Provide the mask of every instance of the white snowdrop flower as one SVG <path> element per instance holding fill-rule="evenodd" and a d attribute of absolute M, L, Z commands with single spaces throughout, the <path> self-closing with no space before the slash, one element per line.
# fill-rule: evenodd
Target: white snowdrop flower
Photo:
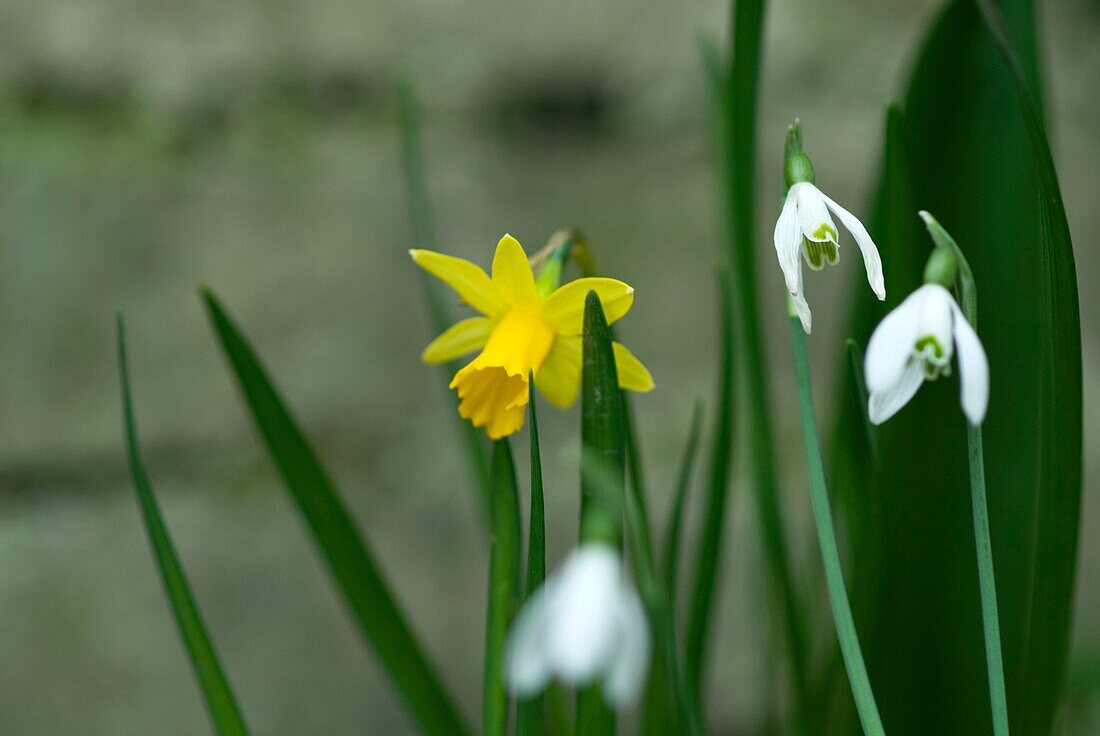
<path fill-rule="evenodd" d="M 920 287 L 881 321 L 870 338 L 865 361 L 865 378 L 869 394 L 869 419 L 876 424 L 881 424 L 898 412 L 913 396 L 925 380 L 934 380 L 942 375 L 949 375 L 951 358 L 957 351 L 960 377 L 962 410 L 973 426 L 981 423 L 987 410 L 989 390 L 989 370 L 987 357 L 976 333 L 948 290 L 939 284 L 929 283 Z"/>
<path fill-rule="evenodd" d="M 869 284 L 880 301 L 886 299 L 881 259 L 876 246 L 863 224 L 853 215 L 819 190 L 811 181 L 797 181 L 790 188 L 774 231 L 774 245 L 790 296 L 806 333 L 811 333 L 811 313 L 803 291 L 802 258 L 815 271 L 839 262 L 839 233 L 830 213 L 834 214 L 851 234 L 861 250 Z"/>
<path fill-rule="evenodd" d="M 622 557 L 618 551 L 604 544 L 590 543 L 579 546 L 567 559 L 559 571 L 531 596 L 517 617 L 509 637 L 506 653 L 505 670 L 509 688 L 519 697 L 529 697 L 543 689 L 553 676 L 567 684 L 581 687 L 601 681 L 605 698 L 611 706 L 628 705 L 636 699 L 647 673 L 650 654 L 649 630 L 644 609 L 637 593 L 624 579 Z"/>

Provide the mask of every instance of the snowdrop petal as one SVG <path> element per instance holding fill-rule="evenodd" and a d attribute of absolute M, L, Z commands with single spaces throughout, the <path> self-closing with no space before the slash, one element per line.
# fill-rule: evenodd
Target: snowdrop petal
<path fill-rule="evenodd" d="M 811 334 L 812 322 L 812 315 L 808 303 L 802 293 L 791 294 L 791 300 L 794 306 L 796 313 L 800 319 L 804 330 L 806 334 Z"/>
<path fill-rule="evenodd" d="M 797 199 L 797 212 L 800 225 L 804 237 L 815 242 L 826 242 L 837 243 L 837 231 L 826 205 L 826 198 L 816 186 L 807 182 L 800 182 L 791 187 L 791 193 L 796 193 Z"/>
<path fill-rule="evenodd" d="M 925 377 L 922 363 L 917 360 L 911 360 L 905 367 L 893 384 L 872 392 L 869 399 L 868 414 L 870 421 L 875 425 L 881 424 L 890 418 L 906 405 L 915 394 L 923 382 Z"/>
<path fill-rule="evenodd" d="M 773 238 L 777 256 L 789 292 L 793 295 L 801 295 L 801 268 L 800 253 L 802 241 L 802 232 L 798 217 L 796 188 L 792 187 L 787 196 L 775 228 Z"/>
<path fill-rule="evenodd" d="M 516 695 L 522 698 L 534 695 L 546 686 L 552 675 L 549 662 L 545 654 L 545 641 L 548 628 L 552 622 L 551 602 L 554 596 L 555 581 L 549 581 L 531 596 L 517 617 L 509 636 L 505 656 L 505 676 L 508 687 Z"/>
<path fill-rule="evenodd" d="M 989 394 L 989 368 L 986 353 L 976 333 L 958 306 L 952 301 L 952 309 L 954 316 L 954 337 L 959 367 L 961 402 L 964 413 L 972 425 L 979 425 L 983 421 L 987 410 Z"/>
<path fill-rule="evenodd" d="M 618 627 L 616 607 L 618 592 L 622 586 L 621 558 L 617 551 L 605 545 L 582 545 L 569 558 L 559 574 L 559 586 L 553 620 L 544 646 L 552 668 L 564 681 L 583 685 L 592 682 L 604 668 L 614 652 Z"/>
<path fill-rule="evenodd" d="M 894 385 L 905 368 L 912 353 L 921 325 L 920 321 L 925 291 L 918 289 L 885 317 L 874 330 L 867 346 L 864 370 L 867 387 L 872 394 L 885 391 Z"/>
<path fill-rule="evenodd" d="M 619 648 L 604 680 L 604 697 L 611 706 L 627 706 L 635 702 L 648 672 L 650 653 L 650 634 L 646 616 L 641 600 L 633 590 L 624 587 L 619 608 L 621 639 Z"/>
<path fill-rule="evenodd" d="M 861 221 L 840 205 L 823 193 L 819 193 L 824 202 L 828 206 L 854 238 L 862 254 L 869 284 L 880 301 L 885 300 L 885 291 L 883 270 L 880 255 L 875 244 Z"/>

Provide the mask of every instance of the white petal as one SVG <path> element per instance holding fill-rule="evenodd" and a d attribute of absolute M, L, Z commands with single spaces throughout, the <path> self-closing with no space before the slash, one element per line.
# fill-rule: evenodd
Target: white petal
<path fill-rule="evenodd" d="M 823 193 L 819 193 L 821 197 L 855 239 L 862 254 L 869 284 L 879 300 L 885 300 L 885 293 L 884 278 L 881 260 L 878 249 L 860 220 Z"/>
<path fill-rule="evenodd" d="M 987 357 L 979 338 L 958 306 L 952 301 L 954 317 L 954 337 L 959 366 L 961 402 L 964 413 L 972 425 L 979 425 L 984 419 L 987 410 L 989 394 L 989 369 Z"/>
<path fill-rule="evenodd" d="M 790 192 L 797 192 L 798 205 L 797 210 L 801 229 L 804 237 L 812 241 L 837 243 L 837 231 L 826 205 L 826 199 L 820 190 L 814 185 L 807 182 L 795 183 Z"/>
<path fill-rule="evenodd" d="M 508 687 L 513 693 L 522 698 L 534 695 L 545 687 L 552 675 L 546 652 L 547 630 L 551 622 L 552 611 L 549 604 L 553 600 L 556 581 L 551 578 L 529 598 L 516 618 L 509 636 L 505 653 L 505 676 Z"/>
<path fill-rule="evenodd" d="M 616 608 L 622 583 L 622 564 L 620 554 L 608 545 L 582 545 L 572 553 L 559 574 L 559 587 L 555 592 L 555 600 L 552 604 L 553 618 L 548 630 L 546 652 L 552 669 L 563 681 L 576 685 L 590 684 L 606 669 L 614 654 L 619 625 Z"/>
<path fill-rule="evenodd" d="M 872 392 L 869 399 L 868 414 L 871 422 L 876 425 L 881 424 L 890 418 L 906 405 L 917 391 L 924 380 L 924 370 L 921 361 L 913 360 L 903 370 L 892 385 L 886 387 L 879 391 Z"/>
<path fill-rule="evenodd" d="M 802 294 L 792 294 L 790 298 L 800 319 L 804 330 L 806 334 L 810 334 L 812 326 L 812 315 L 808 303 Z"/>
<path fill-rule="evenodd" d="M 953 297 L 947 289 L 938 284 L 926 284 L 917 290 L 923 295 L 920 310 L 920 325 L 917 336 L 918 341 L 927 336 L 933 336 L 942 350 L 942 355 L 936 356 L 926 350 L 924 357 L 935 365 L 944 366 L 949 362 L 954 351 L 953 341 L 952 310 L 957 308 Z"/>
<path fill-rule="evenodd" d="M 628 706 L 636 700 L 648 672 L 651 645 L 649 628 L 642 602 L 634 590 L 624 585 L 619 606 L 620 624 L 620 637 L 619 648 L 605 676 L 603 694 L 608 704 L 617 707 Z"/>
<path fill-rule="evenodd" d="M 775 227 L 773 239 L 778 260 L 789 292 L 793 295 L 799 295 L 801 291 L 801 264 L 800 253 L 802 241 L 802 233 L 798 218 L 796 185 L 789 191 Z"/>
<path fill-rule="evenodd" d="M 923 303 L 925 295 L 922 289 L 918 289 L 887 315 L 874 330 L 867 346 L 864 370 L 868 390 L 873 393 L 885 391 L 897 381 L 912 354 L 919 330 Z"/>

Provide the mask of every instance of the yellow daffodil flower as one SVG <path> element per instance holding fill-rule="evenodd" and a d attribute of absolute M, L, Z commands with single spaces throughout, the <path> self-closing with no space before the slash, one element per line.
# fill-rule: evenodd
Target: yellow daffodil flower
<path fill-rule="evenodd" d="M 498 243 L 493 261 L 491 278 L 481 268 L 467 260 L 417 248 L 409 251 L 415 263 L 450 286 L 464 302 L 483 315 L 464 319 L 442 333 L 426 347 L 421 358 L 429 364 L 441 364 L 480 349 L 480 354 L 456 373 L 449 386 L 458 391 L 460 416 L 485 429 L 491 439 L 508 436 L 522 427 L 529 396 L 529 375 L 534 374 L 536 388 L 555 406 L 565 408 L 575 400 L 579 389 L 582 357 L 581 337 L 585 299 L 589 290 L 598 293 L 609 324 L 624 316 L 633 304 L 633 287 L 611 278 L 581 278 L 565 284 L 545 297 L 540 295 L 526 254 L 518 241 L 507 234 Z M 648 369 L 622 345 L 615 341 L 613 348 L 621 388 L 644 392 L 652 389 L 654 384 Z"/>

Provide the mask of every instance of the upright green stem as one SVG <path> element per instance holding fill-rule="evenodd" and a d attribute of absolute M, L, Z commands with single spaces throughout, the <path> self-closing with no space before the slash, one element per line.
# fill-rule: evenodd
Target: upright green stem
<path fill-rule="evenodd" d="M 885 732 L 878 712 L 860 645 L 846 590 L 831 513 L 823 463 L 817 433 L 804 331 L 798 318 L 792 314 L 789 318 L 797 379 L 803 438 L 810 479 L 813 513 L 826 576 L 827 588 L 835 626 L 849 681 L 865 736 L 883 736 Z"/>
<path fill-rule="evenodd" d="M 984 460 L 981 427 L 967 423 L 968 450 L 975 536 L 989 684 L 994 731 L 995 736 L 1009 736 L 1009 726 L 996 589 L 985 483 Z"/>

